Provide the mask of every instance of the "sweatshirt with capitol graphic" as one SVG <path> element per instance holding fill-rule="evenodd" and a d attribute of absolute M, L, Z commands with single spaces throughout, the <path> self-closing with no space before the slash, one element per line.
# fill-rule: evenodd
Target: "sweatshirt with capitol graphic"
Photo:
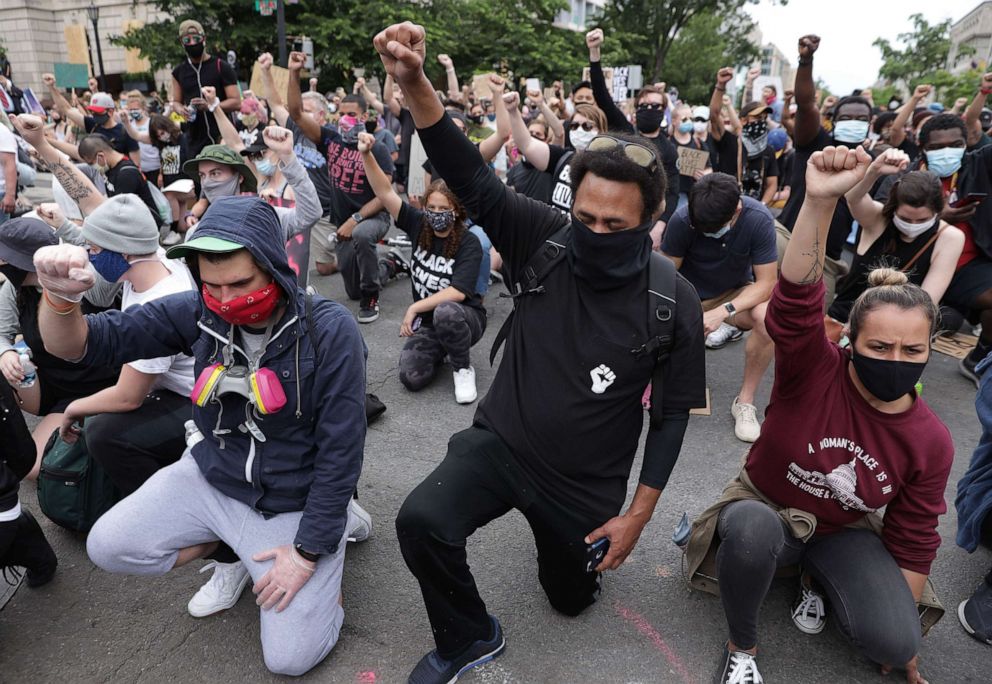
<path fill-rule="evenodd" d="M 873 512 L 884 513 L 883 543 L 901 568 L 927 575 L 941 541 L 936 529 L 939 516 L 946 512 L 944 493 L 953 459 L 953 444 L 948 430 L 922 398 L 914 397 L 913 407 L 899 414 L 886 414 L 874 408 L 860 395 L 849 374 L 850 355 L 825 337 L 822 309 L 824 287 L 822 280 L 810 285 L 798 285 L 781 278 L 774 290 L 766 315 L 766 327 L 775 344 L 775 381 L 760 438 L 752 446 L 745 466 L 752 483 L 774 503 L 812 513 L 818 518 L 817 535 L 831 534 Z"/>

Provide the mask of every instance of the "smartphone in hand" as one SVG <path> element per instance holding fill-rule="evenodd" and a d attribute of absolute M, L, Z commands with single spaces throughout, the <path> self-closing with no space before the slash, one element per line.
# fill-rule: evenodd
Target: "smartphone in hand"
<path fill-rule="evenodd" d="M 603 560 L 607 554 L 610 546 L 610 542 L 608 538 L 604 537 L 594 543 L 587 545 L 586 552 L 586 572 L 595 572 L 597 568 Z"/>

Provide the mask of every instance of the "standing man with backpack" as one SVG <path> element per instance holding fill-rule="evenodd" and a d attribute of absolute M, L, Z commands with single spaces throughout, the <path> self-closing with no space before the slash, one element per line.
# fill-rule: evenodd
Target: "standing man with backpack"
<path fill-rule="evenodd" d="M 455 681 L 461 673 L 502 653 L 505 643 L 499 621 L 488 613 L 467 564 L 466 539 L 478 528 L 516 508 L 531 524 L 538 550 L 539 579 L 552 605 L 565 615 L 576 616 L 598 598 L 601 571 L 618 568 L 630 553 L 651 516 L 678 456 L 690 409 L 706 402 L 701 306 L 694 290 L 664 257 L 652 253 L 649 232 L 664 209 L 665 175 L 654 147 L 628 135 L 598 135 L 572 162 L 573 217 L 506 189 L 448 117 L 423 71 L 426 38 L 424 28 L 405 22 L 385 29 L 374 42 L 388 73 L 400 84 L 430 160 L 474 220 L 484 226 L 512 273 L 525 275 L 508 332 L 506 351 L 490 391 L 476 413 L 474 426 L 452 436 L 444 462 L 406 498 L 396 522 L 402 554 L 421 587 L 437 647 L 419 662 L 409 678 L 415 684 Z M 653 380 L 652 415 L 638 488 L 629 509 L 620 515 L 643 421 L 641 395 Z"/>

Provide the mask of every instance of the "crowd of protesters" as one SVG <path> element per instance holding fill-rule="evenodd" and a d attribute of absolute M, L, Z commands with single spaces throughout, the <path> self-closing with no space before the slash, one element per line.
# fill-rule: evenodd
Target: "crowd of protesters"
<path fill-rule="evenodd" d="M 492 349 L 503 357 L 470 427 L 454 435 L 437 467 L 405 500 L 394 523 L 404 561 L 419 583 L 436 646 L 412 667 L 410 683 L 452 682 L 506 648 L 501 622 L 488 612 L 468 565 L 466 539 L 513 508 L 523 512 L 535 536 L 541 585 L 556 611 L 576 616 L 598 600 L 602 573 L 623 564 L 652 516 L 686 439 L 690 410 L 707 406 L 705 355 L 744 339 L 741 388 L 729 403 L 735 437 L 750 446 L 742 469 L 681 538 L 691 585 L 721 596 L 729 636 L 713 635 L 719 682 L 758 683 L 758 616 L 772 579 L 783 568 L 798 568 L 791 620 L 802 633 L 819 633 L 830 615 L 859 654 L 920 684 L 917 654 L 939 604 L 930 577 L 954 451 L 950 433 L 918 391 L 936 336 L 975 333 L 978 343 L 960 362 L 961 393 L 974 388 L 983 437 L 958 488 L 958 543 L 970 552 L 992 544 L 992 286 L 992 73 L 976 82 L 974 98 L 946 109 L 922 83 L 905 99 L 876 105 L 869 91 L 821 98 L 813 72 L 819 37 L 801 36 L 794 85 L 756 89 L 757 68 L 746 72 L 739 98 L 732 66 L 714 73 L 709 101 L 684 102 L 664 83 L 648 84 L 616 102 L 599 54 L 610 37 L 597 28 L 586 35 L 590 80 L 533 89 L 491 73 L 482 92 L 462 83 L 450 56 L 437 55 L 447 80 L 439 91 L 423 72 L 432 39 L 413 23 L 392 25 L 369 41 L 385 67 L 382 88 L 360 77 L 346 93 L 301 88 L 306 55 L 289 54 L 287 90 L 277 91 L 269 52 L 257 56 L 264 92 L 247 92 L 197 20 L 185 20 L 177 37 L 187 56 L 173 71 L 167 99 L 134 91 L 67 93 L 46 73 L 48 116 L 0 114 L 0 404 L 0 565 L 33 588 L 52 580 L 58 561 L 33 515 L 17 501 L 18 482 L 38 478 L 53 442 L 84 443 L 120 496 L 88 533 L 91 561 L 108 572 L 155 576 L 204 558 L 213 575 L 188 602 L 189 614 L 202 618 L 232 607 L 250 583 L 259 606 L 265 665 L 275 673 L 303 675 L 331 653 L 343 624 L 341 581 L 346 545 L 370 538 L 373 520 L 356 499 L 369 412 L 362 327 L 380 319 L 380 291 L 401 278 L 411 284 L 395 354 L 402 386 L 417 393 L 450 369 L 456 403 L 476 403 L 475 348 L 487 329 L 486 299 L 504 286 L 515 304 Z M 973 595 L 954 605 L 966 633 L 992 645 L 992 569 Z M 358 314 L 308 288 L 315 279 L 339 277 Z M 23 197 L 39 171 L 51 173 L 54 201 L 33 205 Z M 624 507 L 644 417 L 649 423 L 636 492 Z M 773 360 L 770 403 L 758 405 L 758 391 Z M 22 413 L 40 418 L 29 432 Z"/>

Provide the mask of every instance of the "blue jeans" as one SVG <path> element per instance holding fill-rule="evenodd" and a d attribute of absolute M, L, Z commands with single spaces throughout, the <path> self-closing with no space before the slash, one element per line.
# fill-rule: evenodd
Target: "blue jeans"
<path fill-rule="evenodd" d="M 903 666 L 919 652 L 921 628 L 917 607 L 908 585 L 894 559 L 885 548 L 880 537 L 868 529 L 847 529 L 831 534 L 816 536 L 806 543 L 793 537 L 776 511 L 759 501 L 744 500 L 729 504 L 720 512 L 718 530 L 721 541 L 717 554 L 717 567 L 721 597 L 733 643 L 740 649 L 750 649 L 757 645 L 757 624 L 759 611 L 777 568 L 801 563 L 804 569 L 822 589 L 829 602 L 829 612 L 846 638 L 864 655 L 876 663 Z"/>

